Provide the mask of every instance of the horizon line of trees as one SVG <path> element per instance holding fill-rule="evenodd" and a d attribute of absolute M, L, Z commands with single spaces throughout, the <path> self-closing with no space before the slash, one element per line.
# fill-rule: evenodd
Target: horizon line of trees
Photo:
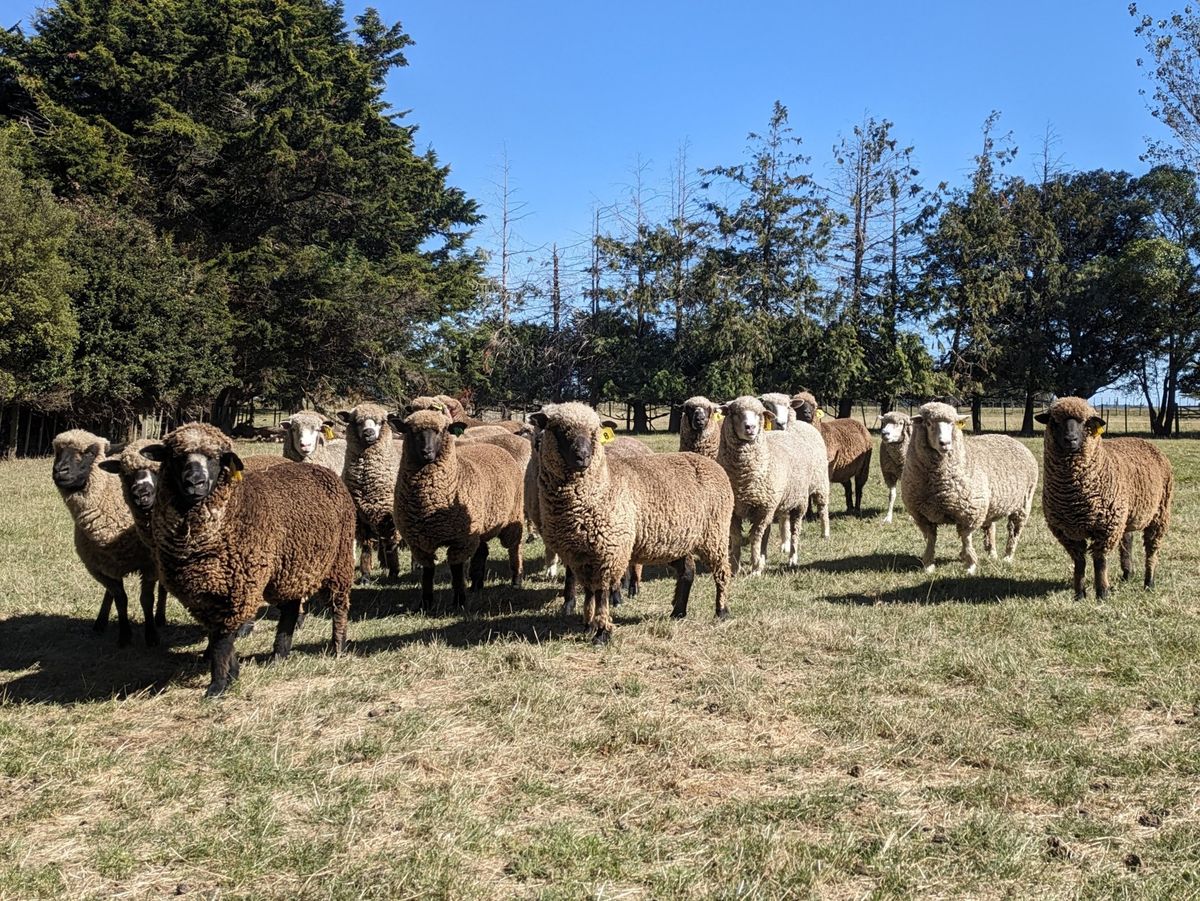
<path fill-rule="evenodd" d="M 647 166 L 636 167 L 625 197 L 594 214 L 593 234 L 581 244 L 529 249 L 516 236 L 523 212 L 504 163 L 490 255 L 468 246 L 483 218 L 478 203 L 447 183 L 448 166 L 415 146 L 416 127 L 381 98 L 389 72 L 405 65 L 410 36 L 369 8 L 348 26 L 342 4 L 328 0 L 109 0 L 64 0 L 38 13 L 29 31 L 0 31 L 0 407 L 26 405 L 76 418 L 134 419 L 166 412 L 231 411 L 256 400 L 287 409 L 367 396 L 393 402 L 436 388 L 493 408 L 572 398 L 629 403 L 635 432 L 647 429 L 648 409 L 699 393 L 721 398 L 759 391 L 808 388 L 845 416 L 859 399 L 890 409 L 899 397 L 954 394 L 969 403 L 978 422 L 985 396 L 1023 401 L 1022 431 L 1031 431 L 1037 400 L 1051 394 L 1091 395 L 1114 384 L 1144 395 L 1156 434 L 1169 433 L 1181 395 L 1200 391 L 1200 124 L 1191 120 L 1190 98 L 1200 93 L 1200 27 L 1190 14 L 1135 25 L 1154 57 L 1152 110 L 1180 140 L 1150 149 L 1148 172 L 1069 171 L 1059 164 L 1048 132 L 1033 177 L 1012 173 L 1017 150 L 990 114 L 967 183 L 923 185 L 914 149 L 897 139 L 892 121 L 866 116 L 832 148 L 826 177 L 818 178 L 779 101 L 738 160 L 694 169 L 682 149 L 665 186 L 649 185 Z"/>

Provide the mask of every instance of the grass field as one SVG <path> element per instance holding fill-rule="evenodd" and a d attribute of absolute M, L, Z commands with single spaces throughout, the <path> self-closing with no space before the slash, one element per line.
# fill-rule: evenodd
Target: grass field
<path fill-rule="evenodd" d="M 698 576 L 689 620 L 670 621 L 670 579 L 652 572 L 641 597 L 619 608 L 611 646 L 593 649 L 578 622 L 562 622 L 553 584 L 533 578 L 519 593 L 499 583 L 508 565 L 493 559 L 486 614 L 470 620 L 408 614 L 417 585 L 355 589 L 348 657 L 325 657 L 329 619 L 310 617 L 288 662 L 267 667 L 272 627 L 241 640 L 242 679 L 221 702 L 205 702 L 200 632 L 174 601 L 164 648 L 115 648 L 115 629 L 99 637 L 89 630 L 101 593 L 74 557 L 69 519 L 49 480 L 49 460 L 0 464 L 0 897 L 266 898 L 545 897 L 780 897 L 1200 897 L 1200 490 L 1200 443 L 1163 442 L 1178 472 L 1175 515 L 1153 594 L 1129 582 L 1104 603 L 1071 599 L 1067 556 L 1048 534 L 1038 508 L 1012 568 L 984 559 L 980 577 L 964 578 L 953 535 L 943 532 L 936 576 L 919 571 L 920 536 L 906 516 L 885 527 L 878 520 L 885 492 L 875 470 L 860 520 L 844 517 L 839 490 L 830 542 L 805 528 L 799 572 L 781 572 L 774 541 L 769 576 L 735 581 L 727 623 L 711 620 L 712 582 Z M 526 544 L 530 572 L 540 570 L 541 544 Z"/>

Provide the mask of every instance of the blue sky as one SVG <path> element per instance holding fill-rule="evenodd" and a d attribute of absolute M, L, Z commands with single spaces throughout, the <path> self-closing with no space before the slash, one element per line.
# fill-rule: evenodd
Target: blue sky
<path fill-rule="evenodd" d="M 1070 168 L 1109 167 L 1140 172 L 1146 134 L 1161 134 L 1138 91 L 1146 82 L 1135 61 L 1143 51 L 1124 0 L 1010 0 L 1004 4 L 972 2 L 764 2 L 448 3 L 410 0 L 376 4 L 387 20 L 399 19 L 417 42 L 409 54 L 410 67 L 393 73 L 388 96 L 420 125 L 419 137 L 453 167 L 452 180 L 492 211 L 501 158 L 507 152 L 512 180 L 526 215 L 517 230 L 528 246 L 579 241 L 590 227 L 592 204 L 608 204 L 624 194 L 638 159 L 650 164 L 647 181 L 664 185 L 680 143 L 687 140 L 693 168 L 741 160 L 748 131 L 763 129 L 775 99 L 786 104 L 819 179 L 825 172 L 834 142 L 866 113 L 894 121 L 896 137 L 913 145 L 926 182 L 962 182 L 979 147 L 981 121 L 995 108 L 1021 148 L 1015 171 L 1030 172 L 1048 124 L 1059 135 L 1058 153 Z M 1166 13 L 1170 7 L 1141 5 L 1148 13 Z"/>

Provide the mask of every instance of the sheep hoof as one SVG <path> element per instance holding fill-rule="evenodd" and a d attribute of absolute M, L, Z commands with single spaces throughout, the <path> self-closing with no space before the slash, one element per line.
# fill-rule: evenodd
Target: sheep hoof
<path fill-rule="evenodd" d="M 716 612 L 715 617 L 718 621 L 726 621 L 729 617 L 729 609 L 725 607 Z"/>
<path fill-rule="evenodd" d="M 1107 588 L 1096 591 L 1097 600 L 1106 600 L 1109 596 L 1110 592 Z"/>
<path fill-rule="evenodd" d="M 236 635 L 240 638 L 250 635 L 255 630 L 255 620 L 250 621 L 242 624 L 238 627 Z"/>
<path fill-rule="evenodd" d="M 889 524 L 893 522 L 892 516 L 889 515 L 884 517 L 885 518 L 881 521 L 885 524 Z"/>
<path fill-rule="evenodd" d="M 213 683 L 207 689 L 204 696 L 205 701 L 219 698 L 224 692 L 226 689 L 227 685 L 223 684 Z"/>
<path fill-rule="evenodd" d="M 1154 589 L 1155 585 L 1155 581 L 1153 577 L 1149 577 L 1144 580 L 1144 586 L 1145 590 L 1150 590 Z"/>
<path fill-rule="evenodd" d="M 1086 599 L 1086 591 L 1082 589 L 1076 591 L 1074 596 L 1074 600 L 1081 601 Z"/>
<path fill-rule="evenodd" d="M 669 618 L 678 620 L 686 618 L 687 614 L 686 608 L 673 608 Z"/>
<path fill-rule="evenodd" d="M 597 647 L 606 645 L 609 641 L 611 637 L 611 630 L 607 629 L 598 629 L 592 639 L 592 644 Z"/>
<path fill-rule="evenodd" d="M 1003 563 L 1011 565 L 1014 561 L 1014 557 L 1012 554 L 1007 554 L 1003 559 Z"/>
<path fill-rule="evenodd" d="M 574 599 L 565 601 L 564 602 L 562 612 L 563 617 L 569 617 L 573 616 L 576 610 L 576 603 Z"/>
<path fill-rule="evenodd" d="M 935 572 L 936 568 L 935 564 L 930 563 L 924 566 L 924 573 L 931 574 Z"/>
<path fill-rule="evenodd" d="M 973 576 L 977 574 L 978 570 L 978 565 L 972 564 L 967 567 L 966 574 L 969 576 Z"/>

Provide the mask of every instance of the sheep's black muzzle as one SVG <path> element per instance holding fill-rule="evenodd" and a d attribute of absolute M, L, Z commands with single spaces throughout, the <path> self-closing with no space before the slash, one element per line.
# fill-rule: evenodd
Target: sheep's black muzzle
<path fill-rule="evenodd" d="M 215 477 L 204 464 L 193 461 L 189 461 L 184 464 L 180 473 L 179 482 L 180 495 L 185 504 L 192 505 L 200 502 L 210 494 L 215 484 Z"/>
<path fill-rule="evenodd" d="M 580 472 L 589 468 L 594 452 L 590 435 L 582 435 L 572 438 L 565 435 L 555 435 L 560 455 L 568 472 Z"/>
<path fill-rule="evenodd" d="M 815 409 L 810 405 L 806 403 L 802 403 L 796 405 L 793 409 L 795 410 L 798 420 L 806 423 L 813 424 L 815 417 Z"/>
<path fill-rule="evenodd" d="M 1068 419 L 1062 425 L 1055 437 L 1055 441 L 1060 451 L 1069 454 L 1077 453 L 1083 449 L 1085 434 L 1083 424 L 1073 419 Z"/>
<path fill-rule="evenodd" d="M 412 445 L 416 458 L 423 466 L 435 461 L 439 454 L 443 438 L 442 433 L 426 430 L 410 435 L 407 439 Z"/>
<path fill-rule="evenodd" d="M 147 472 L 143 470 L 135 474 L 135 481 L 130 490 L 131 497 L 138 508 L 144 510 L 150 509 L 154 504 L 156 497 L 156 487 L 152 481 L 145 478 Z"/>
<path fill-rule="evenodd" d="M 695 408 L 690 410 L 686 414 L 690 425 L 693 430 L 701 433 L 705 428 L 709 419 L 709 414 L 708 410 L 701 408 Z"/>
<path fill-rule="evenodd" d="M 87 452 L 75 460 L 69 455 L 58 458 L 53 465 L 52 478 L 57 488 L 64 491 L 80 491 L 87 485 L 90 470 L 96 454 Z"/>

